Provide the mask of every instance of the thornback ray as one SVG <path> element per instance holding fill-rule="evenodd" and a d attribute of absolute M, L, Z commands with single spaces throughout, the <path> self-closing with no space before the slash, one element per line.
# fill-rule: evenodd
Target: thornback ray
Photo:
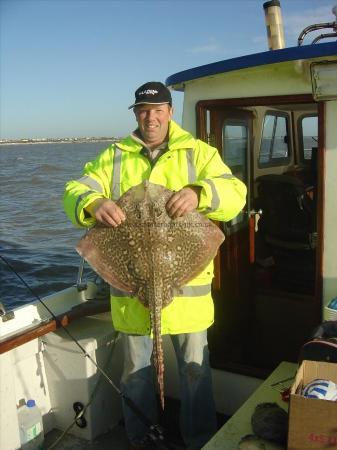
<path fill-rule="evenodd" d="M 161 312 L 173 299 L 183 286 L 203 271 L 215 256 L 219 247 L 224 239 L 224 235 L 220 229 L 208 219 L 197 211 L 193 211 L 181 217 L 173 219 L 168 216 L 165 205 L 174 192 L 160 185 L 144 181 L 123 194 L 117 202 L 127 218 L 119 227 L 107 227 L 99 223 L 88 231 L 75 247 L 78 252 L 105 281 L 115 288 L 137 297 L 144 306 L 149 309 L 150 321 L 153 334 L 153 360 L 156 371 L 162 408 L 164 408 L 164 362 L 161 332 Z"/>

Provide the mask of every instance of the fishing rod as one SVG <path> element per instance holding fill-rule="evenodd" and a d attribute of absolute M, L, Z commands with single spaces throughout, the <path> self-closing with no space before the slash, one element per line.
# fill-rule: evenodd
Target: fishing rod
<path fill-rule="evenodd" d="M 59 326 L 79 348 L 85 357 L 87 357 L 100 373 L 108 382 L 123 400 L 128 407 L 134 412 L 141 421 L 149 430 L 146 435 L 155 445 L 164 450 L 173 450 L 175 447 L 167 441 L 164 435 L 164 430 L 162 426 L 151 421 L 127 395 L 123 393 L 119 387 L 114 383 L 104 369 L 102 369 L 66 327 L 63 325 L 61 321 L 46 304 L 41 298 L 28 284 L 9 262 L 5 257 L 0 254 L 0 258 L 8 267 L 28 290 L 44 307 Z M 79 416 L 83 415 L 83 410 L 79 412 Z"/>

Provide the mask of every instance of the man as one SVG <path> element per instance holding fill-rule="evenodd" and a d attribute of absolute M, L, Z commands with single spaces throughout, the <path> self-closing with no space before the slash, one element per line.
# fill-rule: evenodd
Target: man
<path fill-rule="evenodd" d="M 211 219 L 229 221 L 240 212 L 245 203 L 246 189 L 243 183 L 232 175 L 230 170 L 222 161 L 217 149 L 195 139 L 172 120 L 173 109 L 170 91 L 161 82 L 147 82 L 135 91 L 135 101 L 132 106 L 139 127 L 129 136 L 105 150 L 96 160 L 85 165 L 84 175 L 81 179 L 67 183 L 65 195 L 65 210 L 73 223 L 87 228 L 98 221 L 108 226 L 117 227 L 125 220 L 125 215 L 115 202 L 124 192 L 146 179 L 175 191 L 165 206 L 171 218 L 176 218 L 196 209 Z M 162 310 L 162 334 L 170 334 L 177 358 L 180 379 L 181 401 L 181 432 L 187 448 L 200 449 L 216 431 L 216 417 L 212 390 L 207 341 L 207 329 L 213 322 L 213 303 L 211 295 L 211 285 L 214 264 L 210 264 L 202 273 L 187 285 L 179 297 L 174 298 L 171 304 Z M 148 309 L 143 306 L 136 297 L 127 297 L 114 289 L 111 298 L 111 310 L 114 328 L 122 333 L 124 343 L 125 359 L 121 383 L 121 389 L 153 422 L 157 422 L 156 398 L 151 365 L 152 343 Z M 127 434 L 134 448 L 146 448 L 146 427 L 126 404 L 123 404 Z"/>

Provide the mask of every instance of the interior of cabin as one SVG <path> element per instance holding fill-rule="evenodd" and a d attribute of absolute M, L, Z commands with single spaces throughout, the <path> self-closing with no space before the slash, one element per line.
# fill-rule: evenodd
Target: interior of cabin
<path fill-rule="evenodd" d="M 224 229 L 226 240 L 216 258 L 213 292 L 215 303 L 215 323 L 209 332 L 212 367 L 264 378 L 282 361 L 298 362 L 301 347 L 310 337 L 314 329 L 321 321 L 321 256 L 322 203 L 323 195 L 321 186 L 323 159 L 322 125 L 324 112 L 310 95 L 200 101 L 197 106 L 198 136 L 218 148 L 225 162 L 236 176 L 245 182 L 248 188 L 246 208 L 232 221 L 219 225 Z"/>

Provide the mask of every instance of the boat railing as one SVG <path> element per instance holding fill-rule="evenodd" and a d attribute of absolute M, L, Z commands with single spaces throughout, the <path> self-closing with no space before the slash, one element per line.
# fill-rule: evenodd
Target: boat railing
<path fill-rule="evenodd" d="M 15 317 L 14 315 L 14 311 L 11 310 L 9 311 L 6 310 L 5 307 L 1 301 L 0 303 L 0 315 L 2 322 L 7 322 L 5 321 L 11 320 Z"/>
<path fill-rule="evenodd" d="M 87 289 L 87 283 L 86 283 L 82 281 L 84 268 L 85 261 L 83 257 L 82 256 L 80 261 L 77 278 L 76 287 L 79 292 Z"/>
<path fill-rule="evenodd" d="M 330 28 L 334 31 L 331 33 L 324 33 L 316 37 L 310 44 L 314 44 L 323 39 L 328 38 L 336 37 L 337 39 L 337 5 L 332 8 L 332 13 L 336 16 L 336 20 L 332 22 L 329 22 L 314 24 L 307 26 L 300 34 L 298 38 L 298 46 L 301 46 L 303 42 L 306 35 L 314 31 L 316 31 L 322 29 L 328 29 Z"/>

